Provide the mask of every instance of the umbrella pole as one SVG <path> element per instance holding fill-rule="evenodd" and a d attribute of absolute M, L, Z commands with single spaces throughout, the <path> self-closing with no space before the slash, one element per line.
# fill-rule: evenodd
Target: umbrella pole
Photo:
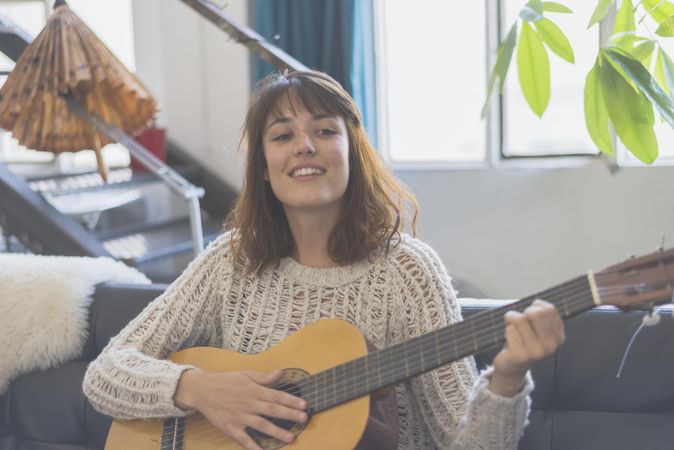
<path fill-rule="evenodd" d="M 102 149 L 100 138 L 98 133 L 95 129 L 92 132 L 92 139 L 94 147 L 94 151 L 96 156 L 98 171 L 104 181 L 107 183 L 108 179 L 108 172 L 103 158 Z"/>

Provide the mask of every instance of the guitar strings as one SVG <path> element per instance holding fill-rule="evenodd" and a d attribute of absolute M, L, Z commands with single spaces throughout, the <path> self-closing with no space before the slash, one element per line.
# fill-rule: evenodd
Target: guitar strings
<path fill-rule="evenodd" d="M 582 304 L 587 296 L 588 287 L 577 283 L 586 281 L 584 277 L 580 277 L 579 279 L 561 286 L 556 287 L 538 294 L 500 308 L 498 309 L 504 311 L 514 309 L 519 306 L 523 306 L 523 302 L 533 301 L 533 298 L 544 298 L 562 294 L 567 298 L 562 298 L 562 302 L 566 302 L 570 306 L 576 306 Z M 333 389 L 332 387 L 333 383 L 325 382 L 320 384 L 320 388 L 315 388 L 318 394 L 314 392 L 310 401 L 321 402 L 336 391 L 338 387 L 341 388 L 338 382 Z M 477 339 L 484 339 L 485 334 L 490 334 L 494 330 L 484 326 L 485 322 L 493 320 L 493 315 L 485 315 L 475 322 L 474 327 L 480 329 L 472 335 L 476 335 Z M 605 303 L 616 297 L 613 289 L 598 288 L 601 294 Z M 412 348 L 412 352 L 429 343 L 427 342 L 435 337 L 427 335 L 421 337 L 417 343 L 416 348 Z M 466 339 L 462 336 L 453 341 L 454 342 L 459 341 L 458 347 L 466 344 Z M 452 345 L 452 342 L 440 345 L 445 351 L 448 345 Z M 561 313 L 563 313 L 563 305 L 556 304 Z M 391 363 L 388 366 L 382 365 L 382 370 L 386 368 L 390 369 Z M 333 392 L 326 389 L 326 385 L 330 386 Z M 356 386 L 362 389 L 363 383 Z M 334 369 L 332 368 L 320 373 L 324 373 Z M 399 371 L 398 375 L 404 373 L 404 371 Z M 327 379 L 327 375 L 323 375 L 324 380 Z M 588 309 L 593 305 L 588 303 Z M 346 382 L 352 384 L 352 379 Z M 471 341 L 470 336 L 468 336 L 468 341 Z M 309 396 L 304 397 L 309 401 Z M 581 296 L 577 297 L 580 291 Z M 567 286 L 573 286 L 571 289 Z M 503 325 L 502 321 L 499 326 Z"/>
<path fill-rule="evenodd" d="M 588 288 L 585 284 L 586 279 L 584 276 L 567 284 L 559 286 L 522 300 L 520 302 L 525 300 L 556 295 L 554 291 L 561 291 L 566 298 L 567 304 L 571 306 L 578 306 L 587 301 L 587 294 Z M 332 390 L 336 390 L 340 388 L 345 384 L 352 384 L 347 378 L 345 380 L 337 384 L 324 381 L 320 386 L 317 384 L 312 392 L 309 385 L 301 391 L 308 403 L 318 403 L 325 400 L 328 396 L 326 386 L 330 386 Z M 485 322 L 492 322 L 493 316 L 485 316 L 475 320 L 474 326 L 480 330 L 474 334 L 475 339 L 463 337 L 459 337 L 456 346 L 464 346 L 467 342 L 477 341 L 485 337 L 484 334 L 491 334 L 493 330 L 488 327 L 483 327 Z M 612 297 L 615 292 L 624 292 L 626 288 L 634 288 L 630 285 L 622 287 L 606 288 L 598 288 L 606 301 Z M 285 390 L 285 392 L 300 394 L 296 384 L 291 390 L 289 384 L 273 386 L 274 389 Z M 212 429 L 191 437 L 202 437 L 214 433 L 222 433 L 216 426 Z M 381 370 L 389 370 L 397 365 L 396 362 L 389 363 L 385 363 L 381 365 Z M 518 305 L 518 301 L 498 309 L 510 310 L 523 305 Z M 440 347 L 447 349 L 450 343 L 443 343 Z M 454 324 L 455 326 L 464 322 L 458 322 Z M 420 348 L 423 344 L 416 346 Z M 224 436 L 225 440 L 230 438 Z M 396 373 L 391 370 L 390 373 Z M 313 374 L 314 377 L 319 374 Z M 595 279 L 599 276 L 595 275 Z M 503 326 L 502 321 L 500 326 Z"/>
<path fill-rule="evenodd" d="M 450 342 L 442 342 L 439 346 L 438 352 L 445 352 L 452 347 L 466 348 L 467 344 L 472 344 L 476 341 L 492 334 L 495 327 L 491 325 L 494 319 L 493 312 L 498 310 L 494 310 L 473 319 L 473 327 L 479 331 L 461 335 Z M 328 377 L 325 373 L 335 369 L 331 368 L 321 372 L 324 381 L 307 386 L 305 398 L 309 403 L 324 401 L 332 392 L 342 388 L 346 384 L 353 386 L 354 380 L 348 380 L 338 383 L 326 382 Z M 586 301 L 588 287 L 576 284 L 573 288 L 555 289 L 565 291 L 569 304 L 578 305 Z M 435 336 L 431 332 L 416 339 L 413 347 L 409 348 L 410 353 L 414 353 L 434 343 Z M 382 372 L 389 371 L 389 374 L 398 374 L 390 369 L 400 367 L 399 358 L 395 357 L 389 361 L 380 362 L 380 368 Z M 528 301 L 526 298 L 517 302 L 506 305 L 498 309 L 504 312 L 524 305 L 519 302 Z M 362 388 L 365 384 L 355 380 L 356 387 Z M 402 346 L 406 343 L 399 343 L 386 349 Z M 505 327 L 501 319 L 496 326 Z M 467 326 L 468 322 L 458 322 L 453 325 L 465 323 L 463 327 Z M 398 356 L 400 354 L 392 350 L 390 354 Z M 550 292 L 545 292 L 546 296 L 555 295 Z M 582 292 L 583 296 L 576 296 Z M 305 388 L 301 391 L 305 394 Z M 329 390 L 325 388 L 329 385 Z"/>

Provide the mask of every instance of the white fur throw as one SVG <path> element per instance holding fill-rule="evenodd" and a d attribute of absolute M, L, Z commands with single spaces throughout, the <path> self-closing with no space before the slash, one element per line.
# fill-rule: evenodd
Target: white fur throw
<path fill-rule="evenodd" d="M 0 254 L 0 395 L 6 392 L 11 380 L 24 373 L 59 365 L 79 355 L 87 339 L 89 306 L 95 285 L 106 281 L 123 283 L 146 284 L 151 282 L 145 275 L 121 262 L 106 258 L 47 256 L 24 254 Z"/>

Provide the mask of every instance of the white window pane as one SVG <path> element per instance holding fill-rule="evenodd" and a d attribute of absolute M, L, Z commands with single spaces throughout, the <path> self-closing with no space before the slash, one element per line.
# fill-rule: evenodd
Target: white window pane
<path fill-rule="evenodd" d="M 592 67 L 598 51 L 598 26 L 587 29 L 587 25 L 597 1 L 579 0 L 563 0 L 562 3 L 573 10 L 573 14 L 545 13 L 547 17 L 560 27 L 571 43 L 575 56 L 575 64 L 569 63 L 548 50 L 551 75 L 551 89 L 550 102 L 542 118 L 535 115 L 524 99 L 519 82 L 517 70 L 517 53 L 513 54 L 506 85 L 507 95 L 504 101 L 504 134 L 503 153 L 507 156 L 529 156 L 559 154 L 596 154 L 597 150 L 587 131 L 584 117 L 583 94 L 586 75 Z M 504 28 L 508 30 L 526 1 L 503 0 L 505 5 Z"/>
<path fill-rule="evenodd" d="M 383 1 L 383 30 L 381 36 L 385 41 L 386 55 L 380 69 L 385 79 L 386 90 L 383 94 L 386 105 L 379 113 L 384 115 L 388 156 L 395 161 L 483 161 L 486 153 L 486 121 L 480 120 L 481 107 L 485 97 L 486 76 L 485 57 L 485 1 L 458 2 L 431 0 L 417 0 L 413 3 L 400 1 Z"/>
<path fill-rule="evenodd" d="M 7 72 L 9 72 L 14 69 L 15 63 L 13 60 L 2 53 L 0 53 L 0 71 Z M 3 86 L 2 85 L 6 79 L 6 75 L 2 75 L 1 77 L 0 75 L 0 86 Z"/>
<path fill-rule="evenodd" d="M 4 2 L 0 4 L 0 13 L 9 19 L 24 31 L 33 37 L 37 36 L 43 27 L 45 22 L 45 2 L 41 1 L 19 2 Z"/>
<path fill-rule="evenodd" d="M 135 58 L 134 39 L 131 0 L 68 0 L 68 5 L 96 34 L 99 38 L 120 60 L 130 71 L 135 71 Z"/>

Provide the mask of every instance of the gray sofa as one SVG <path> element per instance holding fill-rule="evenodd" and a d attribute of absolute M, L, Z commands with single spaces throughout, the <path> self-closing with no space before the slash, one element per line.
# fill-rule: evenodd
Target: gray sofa
<path fill-rule="evenodd" d="M 643 313 L 621 313 L 611 308 L 598 308 L 567 321 L 567 342 L 558 353 L 541 362 L 533 372 L 536 384 L 530 421 L 520 446 L 521 450 L 669 450 L 674 449 L 674 322 L 668 314 L 657 327 L 644 330 L 635 343 L 621 378 L 616 379 L 616 373 L 626 345 Z M 95 411 L 82 394 L 81 381 L 87 365 L 113 336 L 152 299 L 166 287 L 162 285 L 137 286 L 104 285 L 97 288 L 90 316 L 90 335 L 84 351 L 78 359 L 61 367 L 24 375 L 13 382 L 8 393 L 0 398 L 0 450 L 78 450 L 103 448 L 111 420 Z M 495 304 L 476 301 L 463 301 L 462 306 L 465 316 L 487 308 L 493 308 Z M 482 365 L 491 360 L 493 353 L 477 355 L 478 364 Z"/>

